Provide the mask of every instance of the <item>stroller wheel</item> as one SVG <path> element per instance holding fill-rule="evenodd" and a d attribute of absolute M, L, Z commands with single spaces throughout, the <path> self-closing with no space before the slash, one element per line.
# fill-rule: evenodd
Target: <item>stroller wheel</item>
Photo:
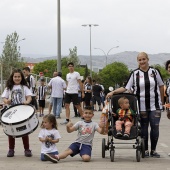
<path fill-rule="evenodd" d="M 114 162 L 114 158 L 115 150 L 111 150 L 110 152 L 110 156 L 111 162 Z"/>
<path fill-rule="evenodd" d="M 136 149 L 136 158 L 137 162 L 140 162 L 140 155 L 141 153 L 139 149 Z"/>
<path fill-rule="evenodd" d="M 143 159 L 145 156 L 145 145 L 143 137 L 141 140 L 141 153 Z"/>
<path fill-rule="evenodd" d="M 102 140 L 102 158 L 105 158 L 105 149 L 106 151 L 105 147 L 105 142 L 106 144 L 105 139 L 104 137 Z"/>

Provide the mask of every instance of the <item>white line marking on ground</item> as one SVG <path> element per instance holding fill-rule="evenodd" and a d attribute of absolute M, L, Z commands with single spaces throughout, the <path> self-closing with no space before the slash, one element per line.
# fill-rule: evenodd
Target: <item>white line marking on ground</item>
<path fill-rule="evenodd" d="M 166 148 L 169 146 L 163 143 L 161 143 L 159 144 L 163 147 L 167 147 Z"/>

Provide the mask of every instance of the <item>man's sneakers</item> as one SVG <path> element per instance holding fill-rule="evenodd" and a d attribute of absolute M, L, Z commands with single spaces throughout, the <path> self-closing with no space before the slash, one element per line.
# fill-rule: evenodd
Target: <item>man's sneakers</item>
<path fill-rule="evenodd" d="M 156 158 L 160 158 L 160 154 L 159 154 L 155 151 L 151 151 L 150 154 L 150 156 Z"/>
<path fill-rule="evenodd" d="M 13 149 L 10 149 L 7 154 L 7 157 L 14 157 L 14 153 L 15 153 Z"/>
<path fill-rule="evenodd" d="M 59 160 L 58 155 L 54 155 L 45 153 L 44 156 L 44 158 L 48 161 L 50 161 L 54 163 L 58 163 Z"/>

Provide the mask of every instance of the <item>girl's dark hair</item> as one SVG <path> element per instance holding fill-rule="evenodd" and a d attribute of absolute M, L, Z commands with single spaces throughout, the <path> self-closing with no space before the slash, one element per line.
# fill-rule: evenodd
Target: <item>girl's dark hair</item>
<path fill-rule="evenodd" d="M 55 117 L 53 114 L 47 114 L 49 115 L 45 115 L 43 118 L 43 119 L 47 119 L 51 124 L 52 122 L 52 128 L 57 129 L 58 129 L 58 125 Z M 46 128 L 43 126 L 43 122 L 42 120 L 41 127 L 42 128 Z"/>
<path fill-rule="evenodd" d="M 23 85 L 27 86 L 28 88 L 28 85 L 23 73 L 22 72 L 20 69 L 14 69 L 12 72 L 12 73 L 6 83 L 6 87 L 11 90 L 12 90 L 12 89 L 15 84 L 13 80 L 13 77 L 15 73 L 20 73 L 21 77 L 21 81 L 20 84 Z"/>
<path fill-rule="evenodd" d="M 165 69 L 168 70 L 168 65 L 170 64 L 170 60 L 166 61 L 165 65 Z"/>

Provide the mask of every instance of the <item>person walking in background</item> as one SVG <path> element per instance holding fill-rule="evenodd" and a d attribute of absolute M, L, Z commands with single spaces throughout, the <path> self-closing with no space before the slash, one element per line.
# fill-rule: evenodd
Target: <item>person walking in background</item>
<path fill-rule="evenodd" d="M 32 94 L 30 90 L 22 72 L 20 69 L 14 69 L 8 80 L 7 79 L 6 87 L 1 97 L 2 97 L 4 103 L 12 106 L 18 104 L 26 104 L 24 105 L 30 104 L 31 100 L 31 96 Z M 14 152 L 15 144 L 15 137 L 9 136 L 8 137 L 9 146 L 9 150 L 7 156 L 8 157 L 14 157 L 14 156 L 15 150 Z M 25 135 L 22 139 L 25 151 L 25 153 L 24 151 L 26 157 L 31 157 L 32 155 L 31 151 L 29 148 L 29 139 L 28 135 Z M 22 114 L 27 114 L 26 112 Z"/>
<path fill-rule="evenodd" d="M 100 85 L 102 89 L 102 90 L 100 94 L 101 103 L 103 108 L 104 108 L 105 104 L 105 99 L 104 86 L 100 84 Z"/>
<path fill-rule="evenodd" d="M 67 124 L 69 122 L 70 118 L 70 102 L 74 102 L 73 103 L 78 110 L 78 113 L 79 111 L 81 118 L 82 116 L 82 109 L 80 105 L 80 103 L 78 97 L 79 86 L 80 86 L 80 90 L 81 92 L 83 88 L 82 85 L 80 74 L 78 72 L 74 71 L 74 64 L 71 62 L 69 63 L 68 64 L 69 73 L 66 76 L 67 87 L 66 89 L 65 96 L 65 100 L 66 116 L 66 120 L 62 123 L 60 124 Z"/>
<path fill-rule="evenodd" d="M 52 78 L 48 84 L 49 87 L 52 88 L 51 92 L 51 96 L 53 99 L 53 113 L 57 119 L 60 118 L 61 118 L 60 115 L 62 107 L 62 103 L 63 97 L 64 89 L 66 89 L 66 85 L 65 81 L 60 77 L 62 77 L 62 73 L 60 72 L 58 72 L 58 76 L 53 78 Z"/>
<path fill-rule="evenodd" d="M 52 99 L 51 95 L 50 93 L 50 97 L 48 109 L 48 113 L 51 114 L 53 102 L 53 97 Z M 58 74 L 59 73 L 55 71 L 53 74 L 53 79 L 55 76 L 56 78 Z M 50 90 L 51 92 L 51 89 Z"/>
<path fill-rule="evenodd" d="M 50 114 L 43 116 L 43 120 L 41 126 L 42 129 L 41 130 L 39 133 L 38 138 L 39 136 L 39 140 L 41 143 L 41 161 L 46 161 L 45 157 L 44 159 L 44 154 L 46 153 L 54 155 L 59 154 L 58 151 L 57 146 L 56 148 L 56 143 L 58 143 L 60 138 L 61 138 L 60 134 L 57 127 L 57 122 L 55 116 L 51 114 Z"/>
<path fill-rule="evenodd" d="M 36 96 L 36 82 L 34 76 L 30 74 L 30 68 L 29 67 L 25 67 L 24 69 L 23 67 L 23 73 L 28 84 L 28 86 L 30 89 L 32 93 L 32 100 L 30 104 L 34 106 L 36 110 L 36 114 L 38 110 L 38 106 Z"/>
<path fill-rule="evenodd" d="M 166 103 L 170 103 L 170 78 L 167 79 L 165 84 L 166 88 L 165 92 L 167 97 L 166 102 Z M 169 75 L 170 75 L 170 60 L 168 60 L 165 65 L 165 69 L 166 69 Z M 170 111 L 168 108 L 167 111 L 167 116 L 170 120 Z"/>
<path fill-rule="evenodd" d="M 166 86 L 166 91 L 165 89 L 167 98 L 166 100 L 166 104 L 170 105 L 170 78 L 168 78 L 165 84 Z M 165 68 L 170 76 L 170 60 L 168 60 L 167 62 L 166 60 Z M 167 109 L 167 118 L 170 119 L 170 107 L 168 108 Z M 167 155 L 170 156 L 170 153 Z"/>
<path fill-rule="evenodd" d="M 89 76 L 88 75 L 83 85 L 84 98 L 85 106 L 91 106 L 92 105 L 91 101 L 92 103 L 92 78 Z"/>
<path fill-rule="evenodd" d="M 142 52 L 138 54 L 137 59 L 139 66 L 140 67 L 131 72 L 130 76 L 125 87 L 126 88 L 122 87 L 117 89 L 107 94 L 107 97 L 111 97 L 114 94 L 125 92 L 127 90 L 131 90 L 132 86 L 133 88 L 133 93 L 137 96 L 139 105 L 139 108 L 141 120 L 141 137 L 144 138 L 145 146 L 145 157 L 149 157 L 148 138 L 148 132 L 149 124 L 151 129 L 150 133 L 150 137 L 151 147 L 150 156 L 153 157 L 159 158 L 160 156 L 161 155 L 156 152 L 156 148 L 159 136 L 159 126 L 161 115 L 162 104 L 164 99 L 164 85 L 161 74 L 158 70 L 153 68 L 149 66 L 149 59 L 148 55 L 144 52 Z"/>
<path fill-rule="evenodd" d="M 44 116 L 45 101 L 47 90 L 47 86 L 45 85 L 45 81 L 44 77 L 40 77 L 40 86 L 38 88 L 38 94 L 36 95 L 38 95 L 39 109 L 40 113 L 39 117 Z"/>
<path fill-rule="evenodd" d="M 102 91 L 102 89 L 100 85 L 98 84 L 99 83 L 94 81 L 94 84 L 92 89 L 93 93 L 92 102 L 93 100 L 94 111 L 97 111 L 96 104 L 97 101 L 98 105 L 98 111 L 102 111 L 101 108 L 101 102 L 100 95 Z"/>

